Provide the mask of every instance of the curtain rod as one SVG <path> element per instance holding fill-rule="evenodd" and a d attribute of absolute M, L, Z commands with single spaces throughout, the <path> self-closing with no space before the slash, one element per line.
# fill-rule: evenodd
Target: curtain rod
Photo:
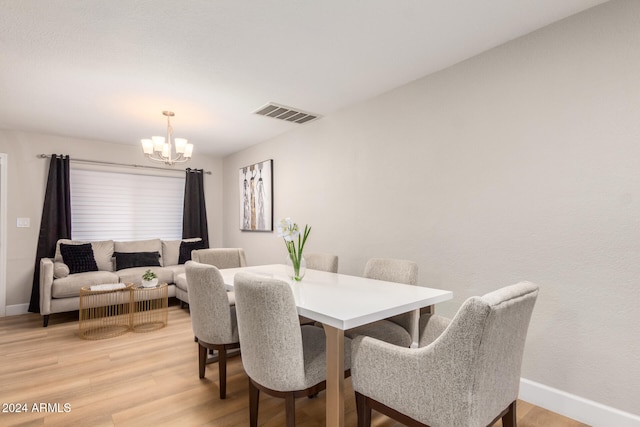
<path fill-rule="evenodd" d="M 121 166 L 137 168 L 154 169 L 156 170 L 180 172 L 187 171 L 182 169 L 173 169 L 142 165 L 132 164 L 128 164 L 112 162 L 91 160 L 70 158 L 71 161 L 74 162 L 88 163 L 97 164 L 117 166 Z M 44 158 L 51 158 L 51 155 L 41 154 L 37 157 Z M 210 171 L 204 171 L 205 174 L 210 175 L 213 173 Z"/>

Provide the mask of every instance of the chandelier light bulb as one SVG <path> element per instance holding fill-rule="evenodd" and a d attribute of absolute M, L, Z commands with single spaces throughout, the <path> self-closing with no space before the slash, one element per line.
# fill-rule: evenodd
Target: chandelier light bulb
<path fill-rule="evenodd" d="M 163 151 L 164 143 L 165 140 L 164 137 L 158 136 L 154 136 L 150 139 L 153 141 L 153 147 L 154 147 L 153 151 L 158 152 L 158 153 Z"/>
<path fill-rule="evenodd" d="M 192 156 L 193 148 L 194 148 L 193 144 L 189 143 L 187 143 L 185 147 L 185 151 L 184 156 L 185 158 L 190 159 Z"/>
<path fill-rule="evenodd" d="M 176 153 L 180 154 L 184 154 L 186 145 L 187 145 L 187 140 L 183 138 L 176 138 L 174 139 L 175 145 L 175 149 Z"/>
<path fill-rule="evenodd" d="M 150 139 L 142 139 L 141 141 L 143 149 L 144 154 L 147 155 L 151 155 L 153 152 L 153 141 Z"/>

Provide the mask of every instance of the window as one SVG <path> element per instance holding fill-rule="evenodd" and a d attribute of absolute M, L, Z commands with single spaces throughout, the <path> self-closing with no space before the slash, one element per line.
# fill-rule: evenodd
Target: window
<path fill-rule="evenodd" d="M 185 180 L 184 176 L 164 176 L 88 169 L 72 167 L 70 171 L 70 179 L 72 222 L 72 238 L 76 240 L 92 241 L 103 240 L 142 240 L 160 238 L 166 240 L 176 240 L 182 237 L 183 204 Z"/>

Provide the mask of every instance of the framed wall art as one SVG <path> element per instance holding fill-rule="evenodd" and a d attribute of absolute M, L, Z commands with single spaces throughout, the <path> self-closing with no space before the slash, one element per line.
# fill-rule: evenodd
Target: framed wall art
<path fill-rule="evenodd" d="M 272 159 L 244 167 L 239 169 L 240 222 L 240 230 L 245 231 L 273 231 L 273 161 Z"/>

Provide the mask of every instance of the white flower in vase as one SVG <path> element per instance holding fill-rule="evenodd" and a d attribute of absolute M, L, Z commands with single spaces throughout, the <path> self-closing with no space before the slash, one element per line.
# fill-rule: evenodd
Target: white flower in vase
<path fill-rule="evenodd" d="M 276 226 L 278 234 L 278 236 L 283 238 L 286 246 L 293 269 L 292 278 L 297 281 L 303 280 L 304 272 L 304 268 L 303 249 L 311 229 L 307 224 L 302 235 L 297 224 L 291 218 L 287 217 L 288 218 L 281 219 Z"/>

